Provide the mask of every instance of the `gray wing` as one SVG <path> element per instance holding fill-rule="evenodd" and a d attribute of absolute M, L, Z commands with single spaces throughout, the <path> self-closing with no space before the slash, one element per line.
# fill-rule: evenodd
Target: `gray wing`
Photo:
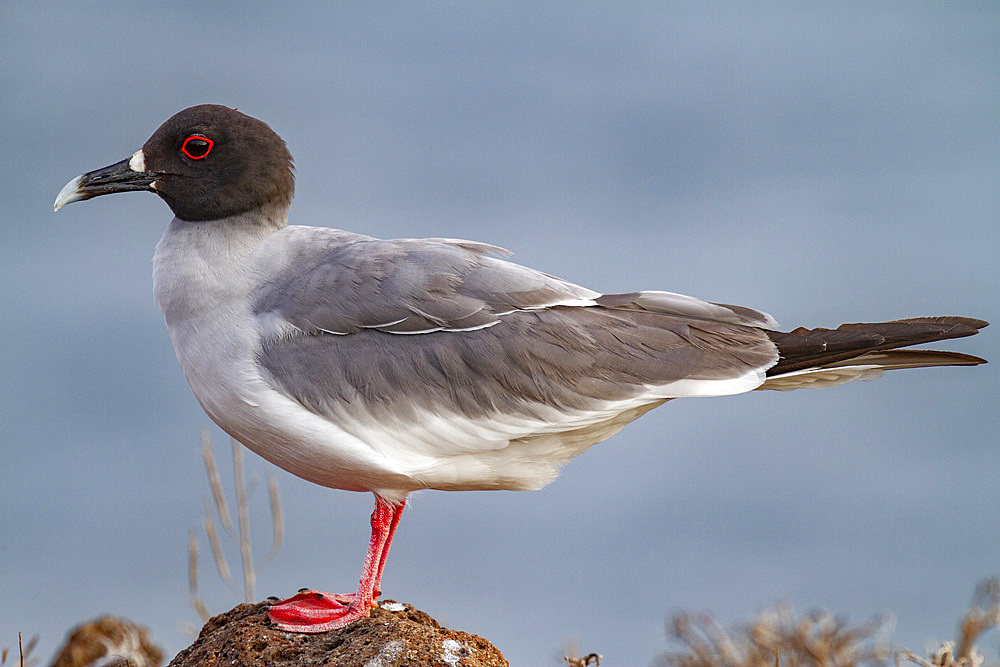
<path fill-rule="evenodd" d="M 671 397 L 732 394 L 755 389 L 776 369 L 763 388 L 786 389 L 868 378 L 879 369 L 943 363 L 978 363 L 982 360 L 961 355 L 933 356 L 882 349 L 902 336 L 903 345 L 927 338 L 969 335 L 985 323 L 968 320 L 850 325 L 836 331 L 817 330 L 777 333 L 774 320 L 762 312 L 664 292 L 604 295 L 500 259 L 493 246 L 452 240 L 382 241 L 341 232 L 297 228 L 274 241 L 281 247 L 267 249 L 273 278 L 257 291 L 254 309 L 263 341 L 257 357 L 262 380 L 332 426 L 332 442 L 363 443 L 379 462 L 376 488 L 402 494 L 415 489 L 534 489 L 552 480 L 561 464 Z M 841 355 L 848 347 L 856 360 L 844 362 Z M 357 475 L 357 465 L 343 475 Z"/>
<path fill-rule="evenodd" d="M 342 421 L 356 409 L 376 419 L 419 422 L 424 414 L 446 414 L 479 421 L 523 421 L 525 430 L 553 421 L 553 412 L 573 416 L 571 425 L 587 425 L 589 412 L 599 420 L 614 412 L 680 395 L 713 395 L 750 390 L 763 380 L 763 372 L 777 361 L 776 347 L 759 327 L 774 323 L 763 313 L 663 292 L 604 295 L 493 256 L 499 248 L 471 242 L 435 239 L 383 241 L 362 236 L 297 257 L 295 273 L 261 289 L 254 308 L 265 338 L 258 362 L 282 391 L 318 414 Z M 513 427 L 504 437 L 530 437 Z"/>
<path fill-rule="evenodd" d="M 592 304 L 598 293 L 491 256 L 508 251 L 487 244 L 445 239 L 407 239 L 388 241 L 353 235 L 350 242 L 340 243 L 297 259 L 294 270 L 261 290 L 255 303 L 255 315 L 273 314 L 305 333 L 349 334 L 368 329 L 389 333 L 414 334 L 442 331 L 466 331 L 498 324 L 501 316 L 513 311 L 563 305 Z"/>

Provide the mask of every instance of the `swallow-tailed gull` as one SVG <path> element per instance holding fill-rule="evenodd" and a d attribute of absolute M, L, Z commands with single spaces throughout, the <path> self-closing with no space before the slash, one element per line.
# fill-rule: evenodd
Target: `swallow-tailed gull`
<path fill-rule="evenodd" d="M 976 333 L 987 322 L 963 317 L 933 317 L 780 332 L 774 319 L 760 311 L 661 291 L 603 294 L 505 260 L 507 251 L 487 243 L 443 238 L 384 240 L 337 229 L 286 224 L 294 189 L 292 159 L 282 139 L 263 122 L 221 105 L 198 105 L 175 114 L 130 158 L 71 180 L 58 195 L 53 208 L 105 194 L 142 189 L 160 195 L 175 215 L 155 250 L 153 286 L 185 377 L 208 415 L 231 436 L 279 467 L 322 486 L 375 494 L 371 537 L 357 593 L 336 596 L 308 589 L 269 608 L 270 621 L 288 631 L 324 632 L 366 616 L 378 595 L 387 552 L 409 492 L 420 490 L 536 489 L 553 480 L 562 464 L 673 397 L 730 395 L 753 390 L 824 387 L 877 376 L 888 369 L 981 364 L 983 359 L 958 353 L 898 348 Z"/>

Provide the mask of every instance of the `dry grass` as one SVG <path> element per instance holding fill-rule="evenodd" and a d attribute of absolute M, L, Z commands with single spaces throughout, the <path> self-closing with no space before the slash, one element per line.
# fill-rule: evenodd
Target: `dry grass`
<path fill-rule="evenodd" d="M 28 642 L 26 646 L 22 643 L 21 633 L 19 631 L 18 636 L 18 667 L 32 667 L 40 661 L 31 654 L 37 645 L 39 638 L 36 634 Z M 6 665 L 7 661 L 10 656 L 10 651 L 9 647 L 3 647 L 0 651 L 0 666 Z"/>
<path fill-rule="evenodd" d="M 789 605 L 780 604 L 763 612 L 746 626 L 734 631 L 727 631 L 706 615 L 683 613 L 673 616 L 669 634 L 686 647 L 684 651 L 663 656 L 658 663 L 663 667 L 772 667 L 776 665 L 795 667 L 808 665 L 871 666 L 889 665 L 894 652 L 885 638 L 880 637 L 886 624 L 883 619 L 873 619 L 853 628 L 825 612 L 813 612 L 797 617 Z"/>
<path fill-rule="evenodd" d="M 256 485 L 252 480 L 248 486 L 244 470 L 244 447 L 232 439 L 233 478 L 237 523 L 233 522 L 222 484 L 210 438 L 206 429 L 202 436 L 202 455 L 205 463 L 214 512 L 206 500 L 205 516 L 202 527 L 220 578 L 242 600 L 249 603 L 255 601 L 256 576 L 258 571 L 267 565 L 280 549 L 284 534 L 284 521 L 277 480 L 272 474 L 266 475 L 272 528 L 271 550 L 258 563 L 254 562 L 250 528 L 249 500 Z M 199 593 L 199 540 L 196 532 L 191 530 L 188 543 L 189 602 L 204 623 L 211 615 Z M 242 575 L 242 591 L 235 583 L 216 524 L 216 517 L 223 531 L 237 547 L 239 553 Z"/>
<path fill-rule="evenodd" d="M 902 648 L 899 652 L 900 657 L 923 667 L 983 667 L 987 664 L 984 656 L 979 653 L 976 642 L 987 630 L 1000 627 L 1000 578 L 991 578 L 980 583 L 969 608 L 960 622 L 957 642 L 946 642 L 927 659 L 920 658 L 908 650 Z M 995 659 L 989 664 L 1000 665 Z"/>
<path fill-rule="evenodd" d="M 567 656 L 563 658 L 566 663 L 568 663 L 569 667 L 600 667 L 600 662 L 601 656 L 595 653 L 591 653 L 581 657 L 571 657 Z"/>
<path fill-rule="evenodd" d="M 798 667 L 802 666 L 871 667 L 912 664 L 928 667 L 983 667 L 1000 664 L 995 658 L 988 664 L 975 645 L 985 632 L 1000 625 L 1000 580 L 994 578 L 981 582 L 968 610 L 960 621 L 957 642 L 947 642 L 925 659 L 907 649 L 894 648 L 888 641 L 886 619 L 873 619 L 853 627 L 825 612 L 813 612 L 797 617 L 789 605 L 779 605 L 763 612 L 750 623 L 735 630 L 727 631 L 708 616 L 685 613 L 675 615 L 669 624 L 668 634 L 683 646 L 683 650 L 660 657 L 655 663 L 661 667 Z"/>

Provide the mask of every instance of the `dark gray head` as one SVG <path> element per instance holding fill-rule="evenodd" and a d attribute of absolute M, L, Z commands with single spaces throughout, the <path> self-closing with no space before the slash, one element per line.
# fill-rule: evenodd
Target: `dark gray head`
<path fill-rule="evenodd" d="M 155 192 L 167 203 L 178 218 L 195 221 L 217 219 L 257 210 L 271 212 L 287 209 L 295 192 L 291 157 L 282 139 L 263 122 L 222 105 L 199 105 L 179 112 L 166 121 L 131 158 L 78 177 L 65 186 L 55 202 L 55 211 L 67 204 L 101 195 L 125 191 L 144 190 Z"/>

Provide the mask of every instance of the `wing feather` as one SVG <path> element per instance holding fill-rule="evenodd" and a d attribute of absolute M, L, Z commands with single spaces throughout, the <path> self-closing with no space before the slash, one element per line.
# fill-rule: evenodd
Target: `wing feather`
<path fill-rule="evenodd" d="M 275 272 L 285 277 L 262 288 L 253 307 L 265 339 L 257 361 L 273 386 L 312 411 L 369 440 L 400 438 L 427 443 L 441 441 L 435 454 L 494 449 L 563 433 L 577 445 L 589 438 L 602 439 L 645 410 L 674 396 L 736 393 L 758 387 L 766 369 L 777 361 L 776 346 L 757 325 L 771 321 L 765 314 L 663 292 L 604 295 L 496 257 L 496 247 L 449 239 L 384 241 L 352 235 L 325 246 L 306 236 L 309 247 L 295 257 L 295 271 Z"/>

